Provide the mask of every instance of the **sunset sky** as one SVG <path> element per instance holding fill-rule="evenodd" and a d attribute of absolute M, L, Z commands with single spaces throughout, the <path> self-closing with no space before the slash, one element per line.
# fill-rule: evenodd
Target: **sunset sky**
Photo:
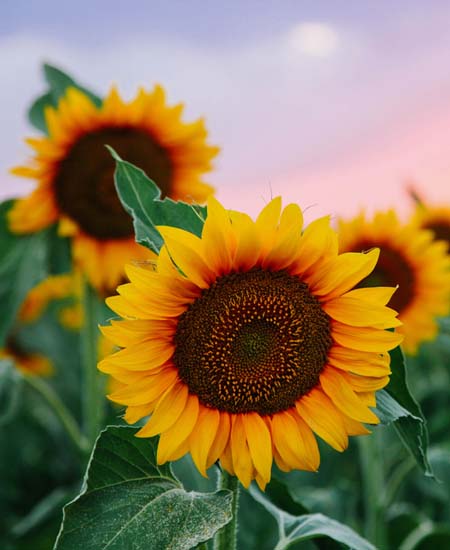
<path fill-rule="evenodd" d="M 157 81 L 166 87 L 170 102 L 186 102 L 186 120 L 205 116 L 211 141 L 223 149 L 208 180 L 216 186 L 219 198 L 227 207 L 243 209 L 254 215 L 271 196 L 282 194 L 285 202 L 296 201 L 314 217 L 325 213 L 351 215 L 364 206 L 367 210 L 396 206 L 405 214 L 410 204 L 405 191 L 405 183 L 412 180 L 428 201 L 450 203 L 450 3 L 413 1 L 349 2 L 252 0 L 223 2 L 134 0 L 130 2 L 80 0 L 75 3 L 50 1 L 4 0 L 0 5 L 0 198 L 22 194 L 30 188 L 29 183 L 7 174 L 10 167 L 26 160 L 28 152 L 22 138 L 35 133 L 26 120 L 26 109 L 36 95 L 45 88 L 39 65 L 45 60 L 73 74 L 79 81 L 103 94 L 114 81 L 127 98 L 132 96 L 138 84 L 151 88 Z"/>

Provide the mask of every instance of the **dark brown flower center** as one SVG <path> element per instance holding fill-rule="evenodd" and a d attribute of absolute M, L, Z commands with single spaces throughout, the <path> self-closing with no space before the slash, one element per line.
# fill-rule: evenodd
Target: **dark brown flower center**
<path fill-rule="evenodd" d="M 400 251 L 393 248 L 388 245 L 366 241 L 361 241 L 353 246 L 351 250 L 359 252 L 375 247 L 380 247 L 380 256 L 377 264 L 373 272 L 359 283 L 357 287 L 392 286 L 398 286 L 391 299 L 388 306 L 400 313 L 408 306 L 414 296 L 415 290 L 415 276 L 412 267 L 402 255 Z"/>
<path fill-rule="evenodd" d="M 424 229 L 431 230 L 434 234 L 434 240 L 441 240 L 446 241 L 450 247 L 450 224 L 443 221 L 434 221 L 436 222 L 431 222 L 424 225 Z"/>
<path fill-rule="evenodd" d="M 316 298 L 310 293 L 306 284 L 285 272 L 254 271 L 231 274 L 220 277 L 180 317 L 175 336 L 174 362 L 182 379 L 205 406 L 232 413 L 258 412 L 263 415 L 270 415 L 293 406 L 298 399 L 317 385 L 321 371 L 325 365 L 331 340 L 329 319 Z"/>
<path fill-rule="evenodd" d="M 163 196 L 170 195 L 173 171 L 172 162 L 167 151 L 146 131 L 127 127 L 114 127 L 101 129 L 84 135 L 74 143 L 66 156 L 59 164 L 54 183 L 56 200 L 62 212 L 75 221 L 84 232 L 100 240 L 129 237 L 133 235 L 132 220 L 122 207 L 114 186 L 114 177 L 115 163 L 105 145 L 109 145 L 118 152 L 119 156 L 142 169 L 160 188 Z"/>

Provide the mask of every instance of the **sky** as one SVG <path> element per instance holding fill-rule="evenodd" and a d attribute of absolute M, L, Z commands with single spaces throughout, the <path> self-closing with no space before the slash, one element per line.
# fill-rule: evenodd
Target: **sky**
<path fill-rule="evenodd" d="M 411 206 L 405 187 L 411 181 L 429 203 L 450 203 L 450 70 L 450 2 L 408 0 L 371 2 L 341 1 L 231 0 L 227 2 L 135 0 L 127 4 L 113 0 L 66 2 L 50 0 L 2 0 L 0 10 L 0 197 L 24 195 L 30 188 L 30 183 L 8 174 L 9 167 L 25 162 L 29 155 L 23 137 L 37 134 L 25 119 L 28 105 L 45 87 L 40 65 L 45 61 L 60 67 L 90 88 L 104 95 L 114 82 L 126 98 L 132 98 L 138 85 L 150 88 L 160 82 L 166 89 L 171 103 L 185 102 L 185 121 L 205 117 L 210 142 L 223 149 L 207 179 L 217 188 L 217 196 L 226 206 L 256 214 L 271 197 L 282 194 L 284 203 L 298 202 L 311 218 L 326 214 L 349 217 L 363 208 L 370 212 L 395 206 L 405 217 Z"/>

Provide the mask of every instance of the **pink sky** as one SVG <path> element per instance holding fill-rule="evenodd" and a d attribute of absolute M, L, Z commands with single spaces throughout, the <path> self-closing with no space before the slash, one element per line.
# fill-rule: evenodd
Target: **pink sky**
<path fill-rule="evenodd" d="M 8 168 L 28 158 L 22 137 L 34 133 L 25 120 L 26 106 L 45 88 L 38 65 L 45 59 L 73 73 L 78 80 L 104 94 L 114 81 L 127 98 L 132 96 L 139 84 L 150 88 L 157 81 L 166 86 L 171 102 L 186 102 L 186 121 L 204 115 L 210 132 L 210 141 L 223 147 L 214 172 L 206 178 L 217 187 L 219 197 L 227 206 L 255 214 L 272 195 L 282 194 L 284 202 L 297 201 L 313 217 L 324 214 L 351 215 L 363 207 L 369 210 L 394 206 L 406 214 L 411 204 L 405 192 L 405 181 L 414 180 L 425 198 L 433 202 L 450 202 L 450 99 L 450 33 L 450 8 L 439 6 L 425 15 L 414 1 L 414 9 L 400 10 L 390 18 L 368 13 L 342 13 L 314 18 L 292 8 L 273 23 L 259 14 L 260 32 L 229 27 L 216 27 L 216 36 L 205 36 L 207 25 L 196 33 L 191 27 L 189 36 L 183 34 L 182 29 L 173 37 L 160 26 L 157 32 L 133 32 L 133 24 L 121 21 L 120 33 L 102 36 L 94 45 L 71 28 L 70 34 L 23 25 L 0 36 L 0 70 L 8 85 L 0 88 L 0 197 L 18 195 L 30 188 L 29 184 L 8 174 Z"/>

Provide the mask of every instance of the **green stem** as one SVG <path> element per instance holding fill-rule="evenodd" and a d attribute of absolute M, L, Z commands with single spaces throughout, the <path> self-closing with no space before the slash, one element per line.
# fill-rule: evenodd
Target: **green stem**
<path fill-rule="evenodd" d="M 413 471 L 416 465 L 415 461 L 409 457 L 407 459 L 402 461 L 397 467 L 392 474 L 386 486 L 387 486 L 384 505 L 386 509 L 393 503 L 397 493 L 408 474 Z"/>
<path fill-rule="evenodd" d="M 104 410 L 104 393 L 102 390 L 102 381 L 100 373 L 97 369 L 98 349 L 98 338 L 99 334 L 98 325 L 98 298 L 95 292 L 86 280 L 84 280 L 83 291 L 83 307 L 84 319 L 81 331 L 81 356 L 83 368 L 83 390 L 82 403 L 83 413 L 84 431 L 91 447 L 93 446 L 103 424 Z"/>
<path fill-rule="evenodd" d="M 36 376 L 24 376 L 24 380 L 36 391 L 42 396 L 58 418 L 76 447 L 84 454 L 90 451 L 89 444 L 85 436 L 81 432 L 75 419 L 55 392 L 44 380 Z"/>
<path fill-rule="evenodd" d="M 364 531 L 366 538 L 370 541 L 380 550 L 386 549 L 386 535 L 384 527 L 384 509 L 383 504 L 385 500 L 384 495 L 385 486 L 384 479 L 384 466 L 380 450 L 379 433 L 378 429 L 370 436 L 366 436 L 357 438 L 359 448 L 359 452 L 362 481 L 362 494 L 364 495 L 365 527 Z"/>
<path fill-rule="evenodd" d="M 238 511 L 239 487 L 239 482 L 236 476 L 232 476 L 222 469 L 219 475 L 218 489 L 229 489 L 232 493 L 232 520 L 216 534 L 215 539 L 214 550 L 236 550 L 237 546 Z"/>

